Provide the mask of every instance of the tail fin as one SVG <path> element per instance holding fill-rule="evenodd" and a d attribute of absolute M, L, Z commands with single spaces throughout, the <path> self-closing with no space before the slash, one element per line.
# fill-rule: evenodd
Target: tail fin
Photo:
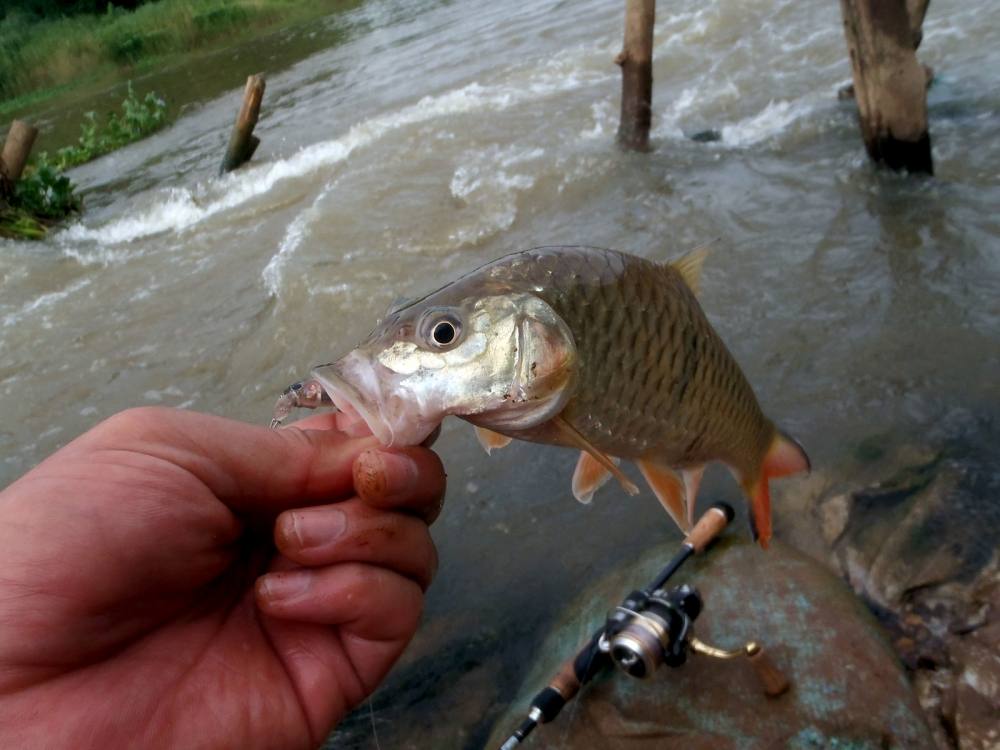
<path fill-rule="evenodd" d="M 769 479 L 810 472 L 811 463 L 802 446 L 792 438 L 778 429 L 763 459 L 757 475 L 744 483 L 743 488 L 750 500 L 750 515 L 752 532 L 762 548 L 767 548 L 772 534 L 769 486 Z"/>

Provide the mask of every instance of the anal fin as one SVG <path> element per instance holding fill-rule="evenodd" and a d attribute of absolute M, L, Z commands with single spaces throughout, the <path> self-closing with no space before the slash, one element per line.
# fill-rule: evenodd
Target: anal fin
<path fill-rule="evenodd" d="M 587 453 L 617 479 L 625 491 L 630 495 L 635 495 L 639 493 L 639 488 L 625 476 L 613 460 L 593 445 L 574 427 L 568 421 L 558 416 L 552 419 L 552 423 L 558 430 L 567 443 Z"/>
<path fill-rule="evenodd" d="M 475 429 L 477 439 L 488 455 L 491 454 L 492 450 L 504 448 L 512 442 L 513 438 L 506 436 L 483 427 L 476 426 Z"/>
<path fill-rule="evenodd" d="M 767 550 L 772 534 L 771 506 L 769 488 L 769 479 L 810 472 L 811 468 L 810 461 L 802 446 L 789 436 L 777 430 L 755 476 L 741 477 L 743 488 L 750 502 L 750 517 L 753 536 L 763 548 Z"/>
<path fill-rule="evenodd" d="M 587 451 L 581 451 L 574 473 L 572 481 L 572 488 L 574 496 L 579 502 L 586 504 L 590 503 L 595 492 L 610 478 L 611 474 L 606 467 L 595 459 Z M 619 459 L 613 458 L 611 460 L 617 465 Z"/>
<path fill-rule="evenodd" d="M 637 465 L 655 495 L 679 528 L 686 532 L 690 530 L 689 513 L 686 507 L 686 493 L 685 484 L 675 471 L 671 469 L 647 460 L 637 460 Z"/>

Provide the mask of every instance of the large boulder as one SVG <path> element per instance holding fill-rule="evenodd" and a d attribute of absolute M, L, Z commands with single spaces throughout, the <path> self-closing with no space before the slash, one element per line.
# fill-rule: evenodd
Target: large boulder
<path fill-rule="evenodd" d="M 815 562 L 778 543 L 765 552 L 730 535 L 707 554 L 688 563 L 670 584 L 689 582 L 699 589 L 706 605 L 695 627 L 700 640 L 731 649 L 753 639 L 763 644 L 773 661 L 791 679 L 792 689 L 776 699 L 766 697 L 750 665 L 742 660 L 722 661 L 694 655 L 679 669 L 663 667 L 648 681 L 636 681 L 620 673 L 608 673 L 595 680 L 552 724 L 541 726 L 525 747 L 599 748 L 603 750 L 767 748 L 934 748 L 934 744 L 916 697 L 897 658 L 876 621 L 844 583 Z M 653 550 L 589 588 L 541 648 L 520 695 L 496 725 L 486 747 L 497 747 L 522 719 L 532 696 L 629 590 L 646 585 L 673 550 Z"/>
<path fill-rule="evenodd" d="M 821 494 L 817 509 L 831 561 L 882 621 L 912 678 L 940 747 L 964 750 L 992 750 L 1000 746 L 1000 505 L 996 500 L 1000 485 L 995 454 L 995 435 L 980 436 L 983 431 L 973 420 L 963 420 L 950 439 L 881 448 L 882 440 L 868 441 L 876 449 L 867 468 L 863 461 L 846 489 Z"/>

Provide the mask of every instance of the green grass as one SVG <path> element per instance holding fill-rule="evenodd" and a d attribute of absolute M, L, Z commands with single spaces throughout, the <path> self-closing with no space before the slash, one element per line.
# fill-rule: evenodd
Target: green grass
<path fill-rule="evenodd" d="M 10 12 L 0 24 L 0 100 L 16 100 L 19 105 L 38 98 L 40 92 L 115 70 L 128 70 L 148 60 L 166 55 L 187 53 L 196 48 L 250 29 L 288 21 L 315 12 L 314 3 L 301 0 L 159 0 L 130 11 L 109 7 L 108 13 L 98 15 L 81 15 L 37 21 L 22 13 Z M 10 110 L 9 103 L 0 109 Z"/>

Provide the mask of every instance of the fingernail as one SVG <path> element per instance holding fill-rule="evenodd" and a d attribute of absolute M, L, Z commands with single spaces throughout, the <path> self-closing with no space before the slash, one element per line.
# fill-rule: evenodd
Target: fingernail
<path fill-rule="evenodd" d="M 306 571 L 290 571 L 267 574 L 261 577 L 257 583 L 258 591 L 263 598 L 273 602 L 285 602 L 296 599 L 304 594 L 309 590 L 311 583 L 311 574 Z"/>
<path fill-rule="evenodd" d="M 417 464 L 406 455 L 375 450 L 371 450 L 362 455 L 361 460 L 364 469 L 361 473 L 361 478 L 366 486 L 357 488 L 363 494 L 376 495 L 384 499 L 391 499 L 397 495 L 411 490 L 413 484 L 417 478 L 418 470 Z"/>
<path fill-rule="evenodd" d="M 347 520 L 343 511 L 335 508 L 325 508 L 313 510 L 297 511 L 290 513 L 291 536 L 299 549 L 304 550 L 326 545 L 341 536 L 345 531 Z"/>

